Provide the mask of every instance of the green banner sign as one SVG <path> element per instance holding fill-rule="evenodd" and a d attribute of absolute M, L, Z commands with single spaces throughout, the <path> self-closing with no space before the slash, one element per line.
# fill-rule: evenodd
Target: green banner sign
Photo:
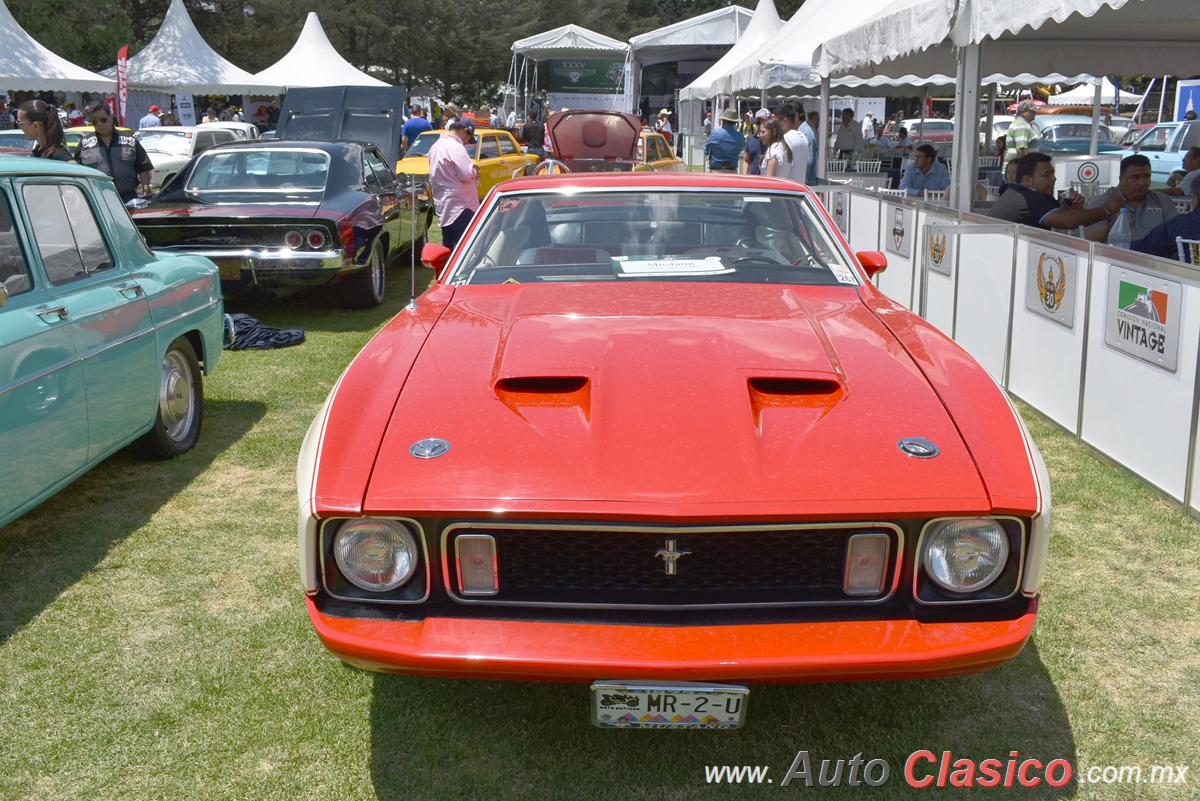
<path fill-rule="evenodd" d="M 603 93 L 614 94 L 623 92 L 624 62 L 610 59 L 585 59 L 563 60 L 551 59 L 549 63 L 550 75 L 550 92 L 559 93 L 570 93 L 574 92 L 592 94 Z"/>

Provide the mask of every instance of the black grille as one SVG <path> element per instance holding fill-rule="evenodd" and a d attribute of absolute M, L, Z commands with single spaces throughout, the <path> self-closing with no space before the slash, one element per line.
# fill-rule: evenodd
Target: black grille
<path fill-rule="evenodd" d="M 892 541 L 890 575 L 898 545 L 891 529 L 804 528 L 690 532 L 573 530 L 567 529 L 481 529 L 454 532 L 486 531 L 497 539 L 500 593 L 488 599 L 493 602 L 635 605 L 671 605 L 828 602 L 864 599 L 843 594 L 842 585 L 847 538 L 856 533 L 886 533 Z M 667 573 L 666 560 L 656 554 L 667 549 L 668 540 L 679 553 L 674 576 Z"/>

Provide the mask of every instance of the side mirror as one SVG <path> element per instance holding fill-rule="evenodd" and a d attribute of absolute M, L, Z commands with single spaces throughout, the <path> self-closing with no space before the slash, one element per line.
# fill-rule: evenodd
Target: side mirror
<path fill-rule="evenodd" d="M 877 251 L 863 251 L 855 254 L 860 264 L 866 272 L 869 278 L 879 273 L 887 269 L 887 259 L 884 253 Z"/>
<path fill-rule="evenodd" d="M 421 254 L 421 260 L 424 265 L 433 269 L 438 280 L 441 281 L 441 275 L 446 265 L 447 260 L 451 253 L 451 250 L 440 244 L 432 243 L 426 243 L 423 247 Z"/>
<path fill-rule="evenodd" d="M 6 305 L 9 299 L 9 294 L 6 287 L 3 282 L 0 282 L 0 307 Z"/>

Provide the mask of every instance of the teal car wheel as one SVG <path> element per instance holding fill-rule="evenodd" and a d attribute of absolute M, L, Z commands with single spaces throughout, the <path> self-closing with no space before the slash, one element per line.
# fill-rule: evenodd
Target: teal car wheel
<path fill-rule="evenodd" d="M 171 343 L 163 359 L 157 395 L 157 413 L 154 425 L 150 431 L 134 443 L 135 451 L 145 459 L 169 459 L 184 453 L 193 448 L 198 440 L 201 426 L 203 403 L 202 373 L 193 347 L 187 338 L 181 337 Z"/>

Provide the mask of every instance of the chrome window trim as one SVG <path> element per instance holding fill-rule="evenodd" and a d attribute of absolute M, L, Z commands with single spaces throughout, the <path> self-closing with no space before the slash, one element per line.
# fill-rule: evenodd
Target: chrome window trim
<path fill-rule="evenodd" d="M 912 594 L 914 601 L 920 604 L 930 606 L 995 603 L 1008 600 L 1021 591 L 1028 539 L 1028 531 L 1024 519 L 1010 515 L 976 515 L 974 516 L 954 516 L 931 519 L 924 525 L 918 538 L 914 559 Z M 923 555 L 922 548 L 926 534 L 932 526 L 941 522 L 973 519 L 973 518 L 1016 521 L 1020 527 L 1020 550 L 1017 556 L 1018 564 L 1018 571 L 1013 591 L 1006 596 L 986 599 L 971 598 L 945 601 L 934 601 L 922 600 L 918 594 L 918 583 L 923 570 Z"/>
<path fill-rule="evenodd" d="M 850 564 L 849 558 L 851 551 L 850 543 L 857 537 L 884 537 L 886 547 L 884 559 L 885 563 L 891 557 L 891 539 L 885 535 L 874 533 L 863 533 L 861 534 L 854 534 L 847 538 L 847 545 L 846 560 L 843 571 L 843 591 L 846 595 L 857 596 L 876 595 L 883 590 L 886 585 L 886 573 L 882 573 L 880 577 L 880 585 L 878 589 L 871 591 L 858 590 L 852 591 L 846 587 L 849 582 Z"/>
<path fill-rule="evenodd" d="M 320 574 L 321 588 L 332 598 L 353 603 L 374 603 L 394 605 L 412 605 L 424 603 L 429 599 L 431 588 L 431 570 L 425 533 L 420 523 L 413 518 L 387 516 L 364 515 L 355 517 L 332 517 L 319 520 L 318 556 L 320 565 Z M 326 531 L 330 524 L 336 522 L 362 520 L 367 518 L 400 522 L 409 527 L 410 532 L 419 542 L 425 566 L 425 577 L 426 589 L 422 598 L 414 600 L 405 600 L 353 597 L 338 595 L 331 590 L 326 581 L 326 570 L 325 551 Z"/>
<path fill-rule="evenodd" d="M 155 333 L 155 327 L 152 326 L 116 340 L 79 357 L 79 361 L 85 361 L 114 348 L 130 342 L 147 335 Z"/>
<path fill-rule="evenodd" d="M 666 610 L 772 608 L 879 605 L 892 599 L 899 586 L 904 560 L 904 531 L 896 524 L 881 522 L 810 523 L 720 526 L 677 526 L 548 524 L 544 523 L 489 523 L 482 521 L 470 521 L 447 525 L 441 533 L 442 572 L 447 595 L 457 603 L 518 607 L 614 609 Z M 572 603 L 490 600 L 462 597 L 451 579 L 447 546 L 450 533 L 460 530 L 513 530 L 530 529 L 549 530 L 630 532 L 663 535 L 771 531 L 806 529 L 881 529 L 893 531 L 897 538 L 897 557 L 890 588 L 884 596 L 870 599 L 850 598 L 846 600 L 821 601 L 772 602 L 729 604 L 632 604 Z"/>
<path fill-rule="evenodd" d="M 471 237 L 460 241 L 454 252 L 464 254 L 474 245 L 474 240 L 480 236 L 486 222 L 502 198 L 521 197 L 527 195 L 548 195 L 573 196 L 589 194 L 672 192 L 683 194 L 715 194 L 777 196 L 794 199 L 820 206 L 820 199 L 810 187 L 808 193 L 798 190 L 721 187 L 676 187 L 661 184 L 657 186 L 562 187 L 556 192 L 553 188 L 510 191 L 501 190 L 492 195 L 492 202 L 480 208 L 471 224 Z M 835 235 L 836 226 L 827 227 L 819 209 L 814 208 L 814 219 L 826 230 L 826 234 L 832 245 L 843 258 L 844 266 L 850 270 L 855 279 L 855 283 L 837 285 L 846 288 L 858 288 L 864 286 L 856 269 L 858 262 L 841 242 L 842 237 Z M 461 264 L 455 264 L 445 283 L 457 285 L 469 280 L 474 271 L 467 271 L 465 275 L 457 275 L 464 270 Z M 579 173 L 586 177 L 589 173 Z"/>
<path fill-rule="evenodd" d="M 498 559 L 498 553 L 494 536 L 487 534 L 473 534 L 455 538 L 455 564 L 459 588 L 463 588 L 461 564 L 461 557 L 459 545 L 461 540 L 468 537 L 476 539 L 488 539 L 492 542 L 493 564 L 493 579 L 496 589 L 492 590 L 472 590 L 460 589 L 463 595 L 476 596 L 493 596 L 499 594 Z"/>

